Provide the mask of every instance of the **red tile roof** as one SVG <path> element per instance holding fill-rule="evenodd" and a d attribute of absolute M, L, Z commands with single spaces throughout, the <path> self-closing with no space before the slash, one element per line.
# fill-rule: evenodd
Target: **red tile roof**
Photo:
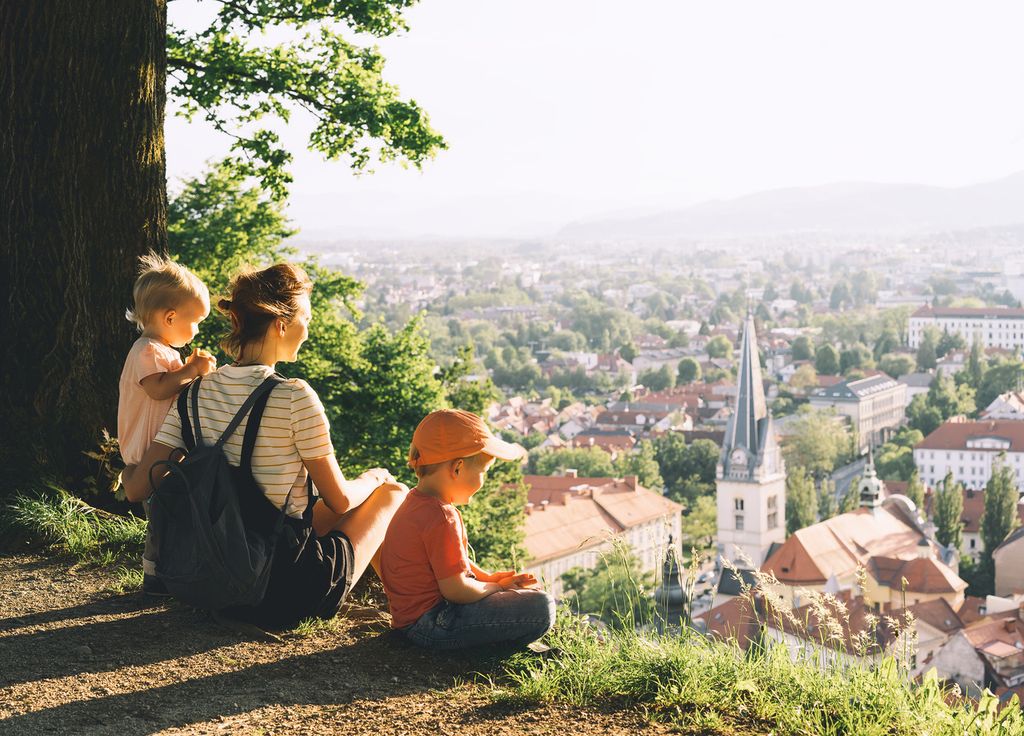
<path fill-rule="evenodd" d="M 695 621 L 703 622 L 705 626 L 705 633 L 714 638 L 725 641 L 736 640 L 740 647 L 745 650 L 749 645 L 758 639 L 759 623 L 749 600 L 744 597 L 735 597 L 695 617 Z"/>
<path fill-rule="evenodd" d="M 526 548 L 533 564 L 604 543 L 608 536 L 662 517 L 680 513 L 682 506 L 639 485 L 635 476 L 620 478 L 587 478 L 527 475 L 524 479 L 529 488 L 528 501 L 533 505 L 526 517 Z"/>
<path fill-rule="evenodd" d="M 970 596 L 965 596 L 964 600 L 957 612 L 958 618 L 966 625 L 970 624 L 984 617 L 984 610 L 986 606 L 986 600 L 984 597 Z"/>
<path fill-rule="evenodd" d="M 834 574 L 837 578 L 853 576 L 859 567 L 866 567 L 879 583 L 900 589 L 902 577 L 907 577 L 910 591 L 924 593 L 939 593 L 965 589 L 966 584 L 940 562 L 934 559 L 919 559 L 919 543 L 925 536 L 904 516 L 898 503 L 887 501 L 875 512 L 866 508 L 860 508 L 796 531 L 766 560 L 761 569 L 774 574 L 779 581 L 787 585 L 809 585 L 824 584 Z M 938 546 L 929 542 L 933 558 L 939 554 Z"/>
<path fill-rule="evenodd" d="M 947 634 L 964 627 L 964 623 L 944 598 L 937 598 L 908 607 L 910 611 L 917 618 L 943 633 Z"/>
<path fill-rule="evenodd" d="M 955 318 L 960 317 L 969 318 L 974 317 L 997 318 L 1024 318 L 1024 309 L 1003 307 L 940 307 L 922 306 L 913 313 L 911 317 L 938 317 Z"/>
<path fill-rule="evenodd" d="M 924 593 L 949 593 L 962 591 L 967 588 L 967 583 L 959 578 L 948 566 L 932 558 L 903 559 L 877 556 L 870 559 L 875 578 L 880 584 L 901 591 L 905 579 L 907 592 Z"/>
<path fill-rule="evenodd" d="M 968 440 L 990 437 L 1004 439 L 1010 443 L 1009 452 L 1024 452 L 1024 421 L 1003 420 L 984 421 L 945 422 L 916 445 L 913 449 L 966 450 Z M 993 448 L 969 448 L 973 451 L 998 453 L 1003 450 Z"/>
<path fill-rule="evenodd" d="M 1006 613 L 984 618 L 966 627 L 963 632 L 965 636 L 978 652 L 996 659 L 1019 655 L 1024 647 L 1024 627 L 1019 618 L 1011 613 Z"/>

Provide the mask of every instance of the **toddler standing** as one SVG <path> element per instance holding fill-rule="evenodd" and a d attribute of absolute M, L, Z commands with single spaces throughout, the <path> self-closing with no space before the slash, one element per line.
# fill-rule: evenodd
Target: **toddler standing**
<path fill-rule="evenodd" d="M 151 253 L 140 259 L 139 275 L 133 289 L 134 306 L 125 315 L 142 333 L 132 346 L 125 361 L 119 383 L 118 438 L 126 476 L 132 473 L 159 430 L 179 391 L 195 377 L 208 374 L 216 367 L 215 357 L 204 351 L 196 349 L 184 363 L 176 349 L 189 343 L 198 332 L 198 325 L 209 314 L 209 291 L 197 276 L 172 260 Z M 143 559 L 144 591 L 153 594 L 167 594 L 155 574 L 155 550 L 148 533 Z"/>

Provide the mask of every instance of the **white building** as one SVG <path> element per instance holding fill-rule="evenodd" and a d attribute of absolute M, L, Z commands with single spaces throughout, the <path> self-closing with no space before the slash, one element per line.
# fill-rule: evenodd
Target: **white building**
<path fill-rule="evenodd" d="M 1013 420 L 1020 421 L 1024 420 L 1024 393 L 1012 391 L 1000 395 L 989 404 L 980 414 L 981 419 L 994 420 Z"/>
<path fill-rule="evenodd" d="M 844 381 L 835 385 L 817 389 L 809 397 L 809 402 L 812 407 L 819 410 L 833 408 L 837 413 L 848 417 L 859 449 L 863 453 L 870 446 L 881 445 L 904 422 L 907 387 L 881 372 L 864 378 Z"/>
<path fill-rule="evenodd" d="M 950 471 L 955 481 L 963 484 L 966 489 L 982 489 L 991 477 L 993 461 L 1001 453 L 1006 453 L 1006 462 L 1019 480 L 1024 464 L 1024 421 L 986 421 L 946 422 L 915 446 L 913 451 L 914 461 L 923 483 L 933 489 Z"/>
<path fill-rule="evenodd" d="M 717 545 L 719 557 L 733 561 L 739 567 L 760 567 L 774 547 L 785 541 L 785 467 L 765 398 L 758 354 L 753 318 L 748 315 L 742 339 L 735 409 L 728 422 L 716 475 L 717 519 Z"/>
<path fill-rule="evenodd" d="M 622 478 L 579 478 L 574 471 L 567 471 L 565 476 L 524 476 L 524 482 L 529 487 L 524 545 L 530 558 L 525 564 L 525 570 L 545 582 L 545 588 L 558 598 L 562 592 L 561 575 L 574 568 L 592 569 L 611 548 L 613 539 L 619 539 L 628 544 L 644 572 L 656 572 L 664 559 L 671 537 L 677 545 L 680 539 L 682 506 L 640 485 L 635 475 Z"/>
<path fill-rule="evenodd" d="M 925 306 L 916 311 L 910 316 L 908 338 L 910 347 L 916 349 L 920 344 L 926 328 L 933 327 L 940 333 L 947 331 L 952 334 L 959 333 L 968 343 L 976 342 L 989 347 L 996 347 L 1017 351 L 1024 347 L 1024 309 L 1000 307 L 970 308 L 936 307 Z"/>

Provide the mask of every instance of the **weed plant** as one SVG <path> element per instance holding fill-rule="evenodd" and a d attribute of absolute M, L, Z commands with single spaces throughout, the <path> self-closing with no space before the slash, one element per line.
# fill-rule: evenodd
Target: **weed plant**
<path fill-rule="evenodd" d="M 121 516 L 100 510 L 58 488 L 51 488 L 47 493 L 15 496 L 5 511 L 8 526 L 17 534 L 48 545 L 60 552 L 72 556 L 81 563 L 109 566 L 124 558 L 141 556 L 145 541 L 146 523 L 144 519 Z"/>

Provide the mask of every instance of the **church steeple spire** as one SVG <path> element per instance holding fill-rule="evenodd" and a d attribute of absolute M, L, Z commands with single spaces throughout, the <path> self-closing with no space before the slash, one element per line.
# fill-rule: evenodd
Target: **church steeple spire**
<path fill-rule="evenodd" d="M 720 556 L 742 566 L 760 566 L 774 545 L 783 543 L 785 536 L 785 465 L 775 435 L 765 395 L 753 317 L 748 313 L 741 338 L 735 405 L 727 426 L 716 476 L 717 544 Z"/>
<path fill-rule="evenodd" d="M 757 455 L 759 451 L 759 422 L 767 416 L 767 406 L 765 398 L 753 317 L 748 312 L 743 331 L 737 387 L 737 399 L 733 419 L 728 426 L 726 443 L 732 447 L 743 447 L 753 455 Z"/>
<path fill-rule="evenodd" d="M 753 316 L 748 314 L 744 326 L 741 340 L 736 399 L 733 413 L 729 420 L 723 444 L 722 464 L 724 475 L 736 478 L 751 477 L 766 458 L 773 467 L 777 448 L 770 426 L 770 419 L 765 396 Z"/>
<path fill-rule="evenodd" d="M 871 447 L 869 445 L 868 457 L 864 472 L 859 484 L 858 488 L 860 500 L 860 506 L 872 509 L 878 508 L 882 504 L 883 483 L 877 476 L 876 470 L 873 461 L 873 455 Z"/>

